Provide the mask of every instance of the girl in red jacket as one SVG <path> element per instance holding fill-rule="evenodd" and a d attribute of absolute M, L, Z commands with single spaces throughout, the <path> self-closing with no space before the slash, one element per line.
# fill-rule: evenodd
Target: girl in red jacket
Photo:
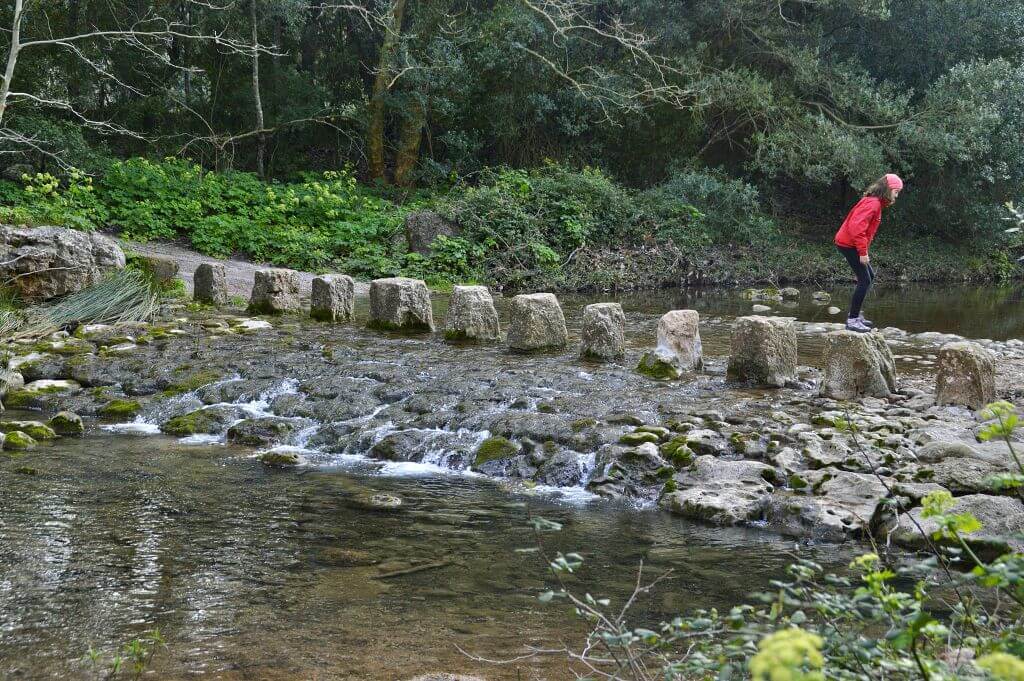
<path fill-rule="evenodd" d="M 864 318 L 861 307 L 874 279 L 874 271 L 870 263 L 869 248 L 879 226 L 883 209 L 894 203 L 903 187 L 902 179 L 894 174 L 887 174 L 871 185 L 866 191 L 862 199 L 852 208 L 835 237 L 834 241 L 840 252 L 844 255 L 857 277 L 857 286 L 851 302 L 846 329 L 862 333 L 869 331 L 874 325 Z"/>

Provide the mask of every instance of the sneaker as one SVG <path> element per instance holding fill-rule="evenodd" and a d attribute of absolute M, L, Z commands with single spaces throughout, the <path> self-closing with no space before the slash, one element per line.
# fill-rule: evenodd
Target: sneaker
<path fill-rule="evenodd" d="M 846 324 L 846 329 L 852 331 L 859 333 L 867 333 L 872 330 L 864 324 L 860 318 L 848 318 Z"/>
<path fill-rule="evenodd" d="M 859 320 L 861 324 L 862 324 L 870 329 L 875 327 L 875 324 L 864 317 L 862 312 L 857 319 Z"/>

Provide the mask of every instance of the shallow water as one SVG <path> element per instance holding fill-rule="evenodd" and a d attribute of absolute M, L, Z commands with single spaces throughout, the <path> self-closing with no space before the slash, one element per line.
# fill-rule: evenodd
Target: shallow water
<path fill-rule="evenodd" d="M 291 679 L 296 678 L 406 679 L 430 671 L 467 671 L 491 679 L 568 678 L 566 660 L 556 657 L 499 667 L 470 660 L 455 646 L 490 659 L 521 655 L 524 645 L 580 641 L 581 625 L 565 607 L 536 601 L 548 581 L 538 554 L 514 551 L 533 544 L 528 513 L 564 522 L 565 530 L 551 538 L 551 550 L 579 550 L 588 560 L 576 580 L 580 590 L 622 602 L 632 587 L 640 560 L 651 575 L 672 568 L 675 575 L 636 609 L 637 624 L 650 625 L 692 608 L 729 605 L 764 587 L 798 554 L 841 567 L 857 547 L 800 545 L 760 530 L 712 528 L 620 503 L 592 499 L 580 489 L 524 491 L 498 481 L 427 465 L 371 462 L 347 451 L 309 453 L 311 465 L 295 472 L 266 469 L 248 449 L 165 437 L 95 433 L 0 461 L 0 676 L 7 678 L 92 678 L 83 657 L 90 646 L 107 652 L 157 626 L 169 645 L 154 661 L 159 678 Z M 627 313 L 629 357 L 622 366 L 589 365 L 566 353 L 525 357 L 506 354 L 501 347 L 452 347 L 439 339 L 384 337 L 353 327 L 303 326 L 300 334 L 275 330 L 244 339 L 195 342 L 193 356 L 198 363 L 215 358 L 239 372 L 309 381 L 321 375 L 363 375 L 370 366 L 399 373 L 430 396 L 432 411 L 456 413 L 460 399 L 477 408 L 507 409 L 514 398 L 526 395 L 533 409 L 539 401 L 564 399 L 566 410 L 615 406 L 649 413 L 669 402 L 713 408 L 722 400 L 759 400 L 759 393 L 726 387 L 720 373 L 728 347 L 728 320 L 751 309 L 735 292 L 705 290 L 619 297 Z M 1021 290 L 915 287 L 874 291 L 867 310 L 880 325 L 1001 339 L 1024 336 Z M 683 306 L 697 308 L 708 322 L 701 331 L 712 374 L 687 385 L 655 384 L 629 371 L 641 351 L 652 346 L 659 314 Z M 805 293 L 798 304 L 774 309 L 804 321 L 837 321 Z M 573 346 L 578 342 L 581 307 L 593 299 L 563 298 Z M 377 492 L 398 495 L 405 503 L 395 511 L 373 510 L 365 500 Z M 801 361 L 813 365 L 820 356 L 820 335 L 802 334 Z M 384 427 L 387 410 L 363 415 L 366 427 Z M 379 580 L 381 574 L 437 563 L 435 568 Z M 334 361 L 313 361 L 324 344 L 338 348 Z M 35 477 L 14 472 L 26 463 L 39 471 Z M 435 315 L 442 320 L 445 300 L 436 300 Z M 909 363 L 902 369 L 926 373 L 931 369 Z M 927 347 L 907 350 L 921 357 L 935 350 Z M 833 304 L 843 306 L 847 292 L 840 289 Z"/>
<path fill-rule="evenodd" d="M 580 625 L 564 606 L 540 604 L 534 596 L 546 587 L 540 557 L 514 549 L 533 546 L 527 513 L 563 522 L 566 529 L 550 538 L 550 550 L 580 550 L 588 559 L 576 582 L 583 591 L 610 596 L 619 605 L 628 594 L 641 559 L 652 576 L 672 568 L 675 575 L 637 608 L 637 622 L 652 622 L 693 607 L 724 606 L 763 586 L 796 552 L 838 563 L 849 556 L 848 549 L 800 547 L 757 530 L 704 528 L 658 513 L 605 502 L 582 504 L 547 495 L 510 494 L 493 481 L 459 475 L 375 476 L 356 464 L 295 472 L 268 470 L 241 448 L 185 446 L 170 438 L 94 436 L 41 449 L 31 456 L 39 476 L 14 475 L 14 462 L 4 460 L 0 498 L 0 674 L 6 678 L 89 678 L 82 657 L 90 646 L 106 651 L 157 626 L 169 645 L 154 664 L 162 679 L 207 674 L 220 678 L 320 678 L 399 679 L 434 670 L 470 670 L 490 678 L 566 678 L 565 661 L 558 658 L 500 668 L 468 660 L 455 646 L 489 658 L 521 654 L 524 645 L 578 639 Z M 386 512 L 365 509 L 359 500 L 381 491 L 403 498 L 401 510 Z M 419 564 L 451 562 L 432 570 L 381 580 L 375 576 Z"/>

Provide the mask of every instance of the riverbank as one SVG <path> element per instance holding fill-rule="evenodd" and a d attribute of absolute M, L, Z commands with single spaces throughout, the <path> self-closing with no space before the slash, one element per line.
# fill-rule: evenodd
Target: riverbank
<path fill-rule="evenodd" d="M 308 174 L 293 182 L 264 182 L 246 173 L 212 173 L 186 161 L 131 159 L 114 163 L 97 181 L 77 173 L 62 181 L 44 174 L 27 179 L 24 187 L 0 180 L 0 223 L 61 225 L 83 230 L 102 230 L 135 242 L 169 242 L 209 257 L 270 264 L 308 272 L 340 271 L 362 280 L 401 275 L 422 279 L 438 288 L 475 281 L 503 291 L 629 291 L 704 284 L 816 284 L 849 280 L 850 273 L 830 242 L 841 214 L 787 219 L 766 213 L 753 191 L 738 203 L 712 192 L 683 194 L 673 185 L 642 191 L 625 188 L 598 171 L 551 165 L 531 171 L 495 170 L 482 174 L 478 184 L 402 193 L 361 185 L 346 171 Z M 880 281 L 1009 281 L 1021 275 L 1016 244 L 1005 234 L 953 242 L 940 240 L 932 230 L 906 228 L 898 212 L 889 217 L 872 250 Z M 740 192 L 731 184 L 721 192 Z"/>

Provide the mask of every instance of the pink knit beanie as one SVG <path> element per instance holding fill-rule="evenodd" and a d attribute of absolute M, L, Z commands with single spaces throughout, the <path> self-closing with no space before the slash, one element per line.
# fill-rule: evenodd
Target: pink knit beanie
<path fill-rule="evenodd" d="M 885 179 L 889 188 L 895 190 L 902 190 L 903 186 L 903 181 L 898 175 L 889 173 L 885 175 Z"/>

